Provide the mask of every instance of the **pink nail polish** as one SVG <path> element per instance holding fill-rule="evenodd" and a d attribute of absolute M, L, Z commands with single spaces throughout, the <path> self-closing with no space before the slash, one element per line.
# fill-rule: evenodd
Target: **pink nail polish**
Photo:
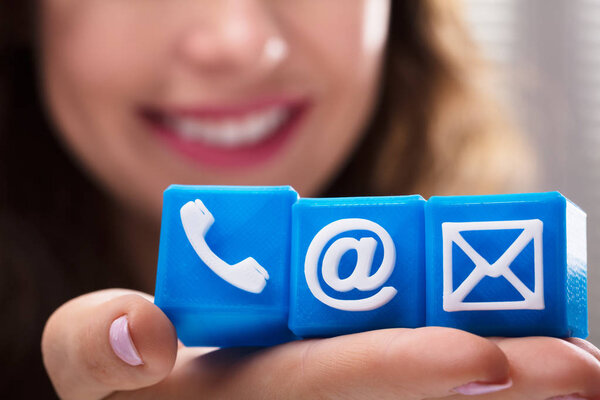
<path fill-rule="evenodd" d="M 468 383 L 464 385 L 452 389 L 453 392 L 464 395 L 478 395 L 490 393 L 499 391 L 507 389 L 511 387 L 513 383 L 510 378 L 506 383 L 497 384 L 493 383 L 473 382 Z"/>
<path fill-rule="evenodd" d="M 557 396 L 547 399 L 550 400 L 587 400 L 583 397 L 579 396 L 575 394 L 573 394 L 569 395 Z"/>
<path fill-rule="evenodd" d="M 143 362 L 131 338 L 129 330 L 128 320 L 126 315 L 123 315 L 112 322 L 109 332 L 109 341 L 114 352 L 121 360 L 130 365 L 135 366 L 143 364 Z"/>

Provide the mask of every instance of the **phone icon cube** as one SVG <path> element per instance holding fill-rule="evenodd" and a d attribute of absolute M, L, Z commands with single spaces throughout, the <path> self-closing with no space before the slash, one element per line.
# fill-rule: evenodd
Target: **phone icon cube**
<path fill-rule="evenodd" d="M 299 196 L 291 187 L 189 186 L 174 185 L 165 190 L 155 301 L 173 322 L 179 337 L 186 345 L 203 346 L 270 345 L 292 340 L 294 336 L 287 327 L 289 304 L 289 273 L 291 238 L 291 208 Z"/>
<path fill-rule="evenodd" d="M 300 199 L 293 207 L 292 257 L 290 295 L 290 329 L 301 337 L 331 336 L 381 328 L 400 327 L 416 327 L 424 325 L 425 250 L 424 245 L 424 199 L 419 196 L 395 196 L 390 197 L 335 198 L 319 199 Z"/>

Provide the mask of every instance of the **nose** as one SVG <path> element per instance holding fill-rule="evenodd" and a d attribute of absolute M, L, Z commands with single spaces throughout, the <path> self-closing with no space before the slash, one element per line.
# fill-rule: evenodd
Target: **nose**
<path fill-rule="evenodd" d="M 259 0 L 209 0 L 197 2 L 203 4 L 198 9 L 197 15 L 184 32 L 179 45 L 179 52 L 183 61 L 192 68 L 208 74 L 227 76 L 234 73 L 242 73 L 246 75 L 254 75 L 266 72 L 281 63 L 286 56 L 288 46 L 268 5 Z"/>

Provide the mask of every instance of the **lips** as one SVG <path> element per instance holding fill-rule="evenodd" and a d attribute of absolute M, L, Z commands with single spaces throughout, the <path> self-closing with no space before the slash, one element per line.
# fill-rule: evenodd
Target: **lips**
<path fill-rule="evenodd" d="M 266 161 L 279 152 L 296 130 L 308 107 L 307 100 L 268 100 L 259 102 L 222 107 L 206 107 L 164 110 L 148 108 L 141 111 L 142 118 L 167 145 L 181 155 L 195 162 L 207 165 L 226 167 L 246 166 Z"/>

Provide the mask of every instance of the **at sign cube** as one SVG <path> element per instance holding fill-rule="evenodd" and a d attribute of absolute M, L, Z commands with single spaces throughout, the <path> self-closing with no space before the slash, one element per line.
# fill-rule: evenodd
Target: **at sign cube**
<path fill-rule="evenodd" d="M 402 327 L 418 327 L 424 325 L 425 256 L 424 237 L 424 199 L 418 195 L 391 197 L 339 198 L 321 199 L 300 199 L 293 207 L 292 257 L 290 315 L 289 328 L 300 337 L 316 337 L 331 336 L 381 328 Z"/>
<path fill-rule="evenodd" d="M 478 196 L 432 197 L 426 206 L 427 254 L 427 325 L 453 327 L 485 336 L 522 336 L 587 337 L 587 273 L 586 250 L 586 214 L 558 192 Z"/>
<path fill-rule="evenodd" d="M 155 301 L 175 325 L 179 339 L 188 346 L 210 346 L 271 345 L 295 339 L 287 327 L 289 304 L 289 277 L 291 230 L 291 207 L 299 195 L 290 187 L 174 186 L 165 190 Z"/>

